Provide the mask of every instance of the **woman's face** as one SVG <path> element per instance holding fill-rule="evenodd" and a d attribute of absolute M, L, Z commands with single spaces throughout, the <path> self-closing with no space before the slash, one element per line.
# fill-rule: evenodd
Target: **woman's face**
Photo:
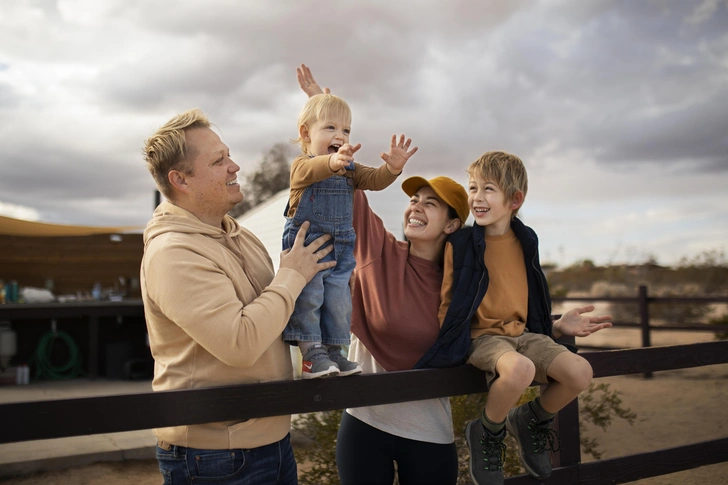
<path fill-rule="evenodd" d="M 459 225 L 453 223 L 458 219 L 453 220 L 448 217 L 448 205 L 441 200 L 429 186 L 423 186 L 410 198 L 410 202 L 404 213 L 404 235 L 411 242 L 421 243 L 430 241 L 434 243 L 438 242 L 456 229 Z"/>

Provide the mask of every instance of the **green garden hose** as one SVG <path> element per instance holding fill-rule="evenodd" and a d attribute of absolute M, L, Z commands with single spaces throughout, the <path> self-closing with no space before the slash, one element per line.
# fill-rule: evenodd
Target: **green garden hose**
<path fill-rule="evenodd" d="M 82 362 L 82 358 L 77 345 L 70 335 L 61 331 L 49 331 L 41 337 L 31 360 L 31 364 L 35 367 L 35 371 L 34 380 L 42 379 L 51 380 L 63 380 L 75 378 L 83 374 Z M 55 365 L 51 360 L 52 351 L 56 340 L 62 341 L 68 348 L 69 358 L 64 364 Z"/>

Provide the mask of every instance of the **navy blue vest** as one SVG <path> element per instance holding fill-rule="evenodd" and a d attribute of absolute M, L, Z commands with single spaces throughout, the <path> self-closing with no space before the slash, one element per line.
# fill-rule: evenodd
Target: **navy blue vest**
<path fill-rule="evenodd" d="M 489 278 L 484 258 L 485 248 L 484 230 L 481 226 L 476 225 L 458 230 L 449 236 L 448 241 L 453 245 L 453 273 L 452 300 L 447 312 L 437 340 L 413 368 L 439 368 L 461 365 L 465 363 L 470 346 L 470 323 L 488 288 Z M 526 268 L 528 291 L 528 313 L 526 325 L 527 331 L 552 336 L 551 310 L 551 300 L 546 279 L 541 268 L 538 253 L 538 239 L 534 231 L 515 217 L 511 223 L 511 227 L 522 246 Z"/>

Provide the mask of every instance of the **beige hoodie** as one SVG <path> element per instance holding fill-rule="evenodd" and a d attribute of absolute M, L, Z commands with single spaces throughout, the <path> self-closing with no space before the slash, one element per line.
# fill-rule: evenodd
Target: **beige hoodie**
<path fill-rule="evenodd" d="M 164 201 L 156 210 L 144 233 L 145 246 L 140 278 L 151 351 L 156 363 L 152 386 L 154 390 L 186 389 L 293 379 L 289 347 L 281 340 L 281 334 L 293 310 L 295 301 L 306 283 L 305 278 L 295 270 L 283 268 L 274 275 L 271 260 L 261 242 L 249 231 L 239 226 L 233 218 L 225 216 L 222 229 L 203 223 L 190 212 Z M 158 440 L 175 445 L 205 449 L 253 448 L 279 441 L 289 432 L 290 415 L 237 422 L 226 422 L 155 429 Z"/>

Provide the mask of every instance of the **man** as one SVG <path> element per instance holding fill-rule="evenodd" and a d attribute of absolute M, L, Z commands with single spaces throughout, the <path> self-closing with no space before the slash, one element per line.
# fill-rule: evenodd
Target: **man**
<path fill-rule="evenodd" d="M 332 245 L 319 249 L 331 236 L 323 236 L 304 247 L 307 221 L 292 248 L 281 253 L 280 270 L 274 274 L 271 260 L 261 242 L 249 231 L 239 226 L 227 212 L 244 198 L 237 180 L 238 167 L 230 157 L 228 148 L 210 127 L 210 122 L 200 110 L 192 109 L 174 117 L 145 142 L 145 158 L 148 168 L 166 199 L 156 210 L 144 233 L 145 248 L 141 268 L 141 287 L 152 355 L 155 360 L 153 390 L 183 389 L 292 379 L 292 369 L 289 348 L 281 339 L 281 333 L 294 309 L 294 302 L 305 285 L 319 271 L 334 266 L 336 262 L 318 263 L 331 251 Z M 219 484 L 297 484 L 296 466 L 289 440 L 290 416 L 277 416 L 238 422 L 223 422 L 155 429 L 158 440 L 157 456 L 165 484 L 201 483 L 208 479 Z"/>

